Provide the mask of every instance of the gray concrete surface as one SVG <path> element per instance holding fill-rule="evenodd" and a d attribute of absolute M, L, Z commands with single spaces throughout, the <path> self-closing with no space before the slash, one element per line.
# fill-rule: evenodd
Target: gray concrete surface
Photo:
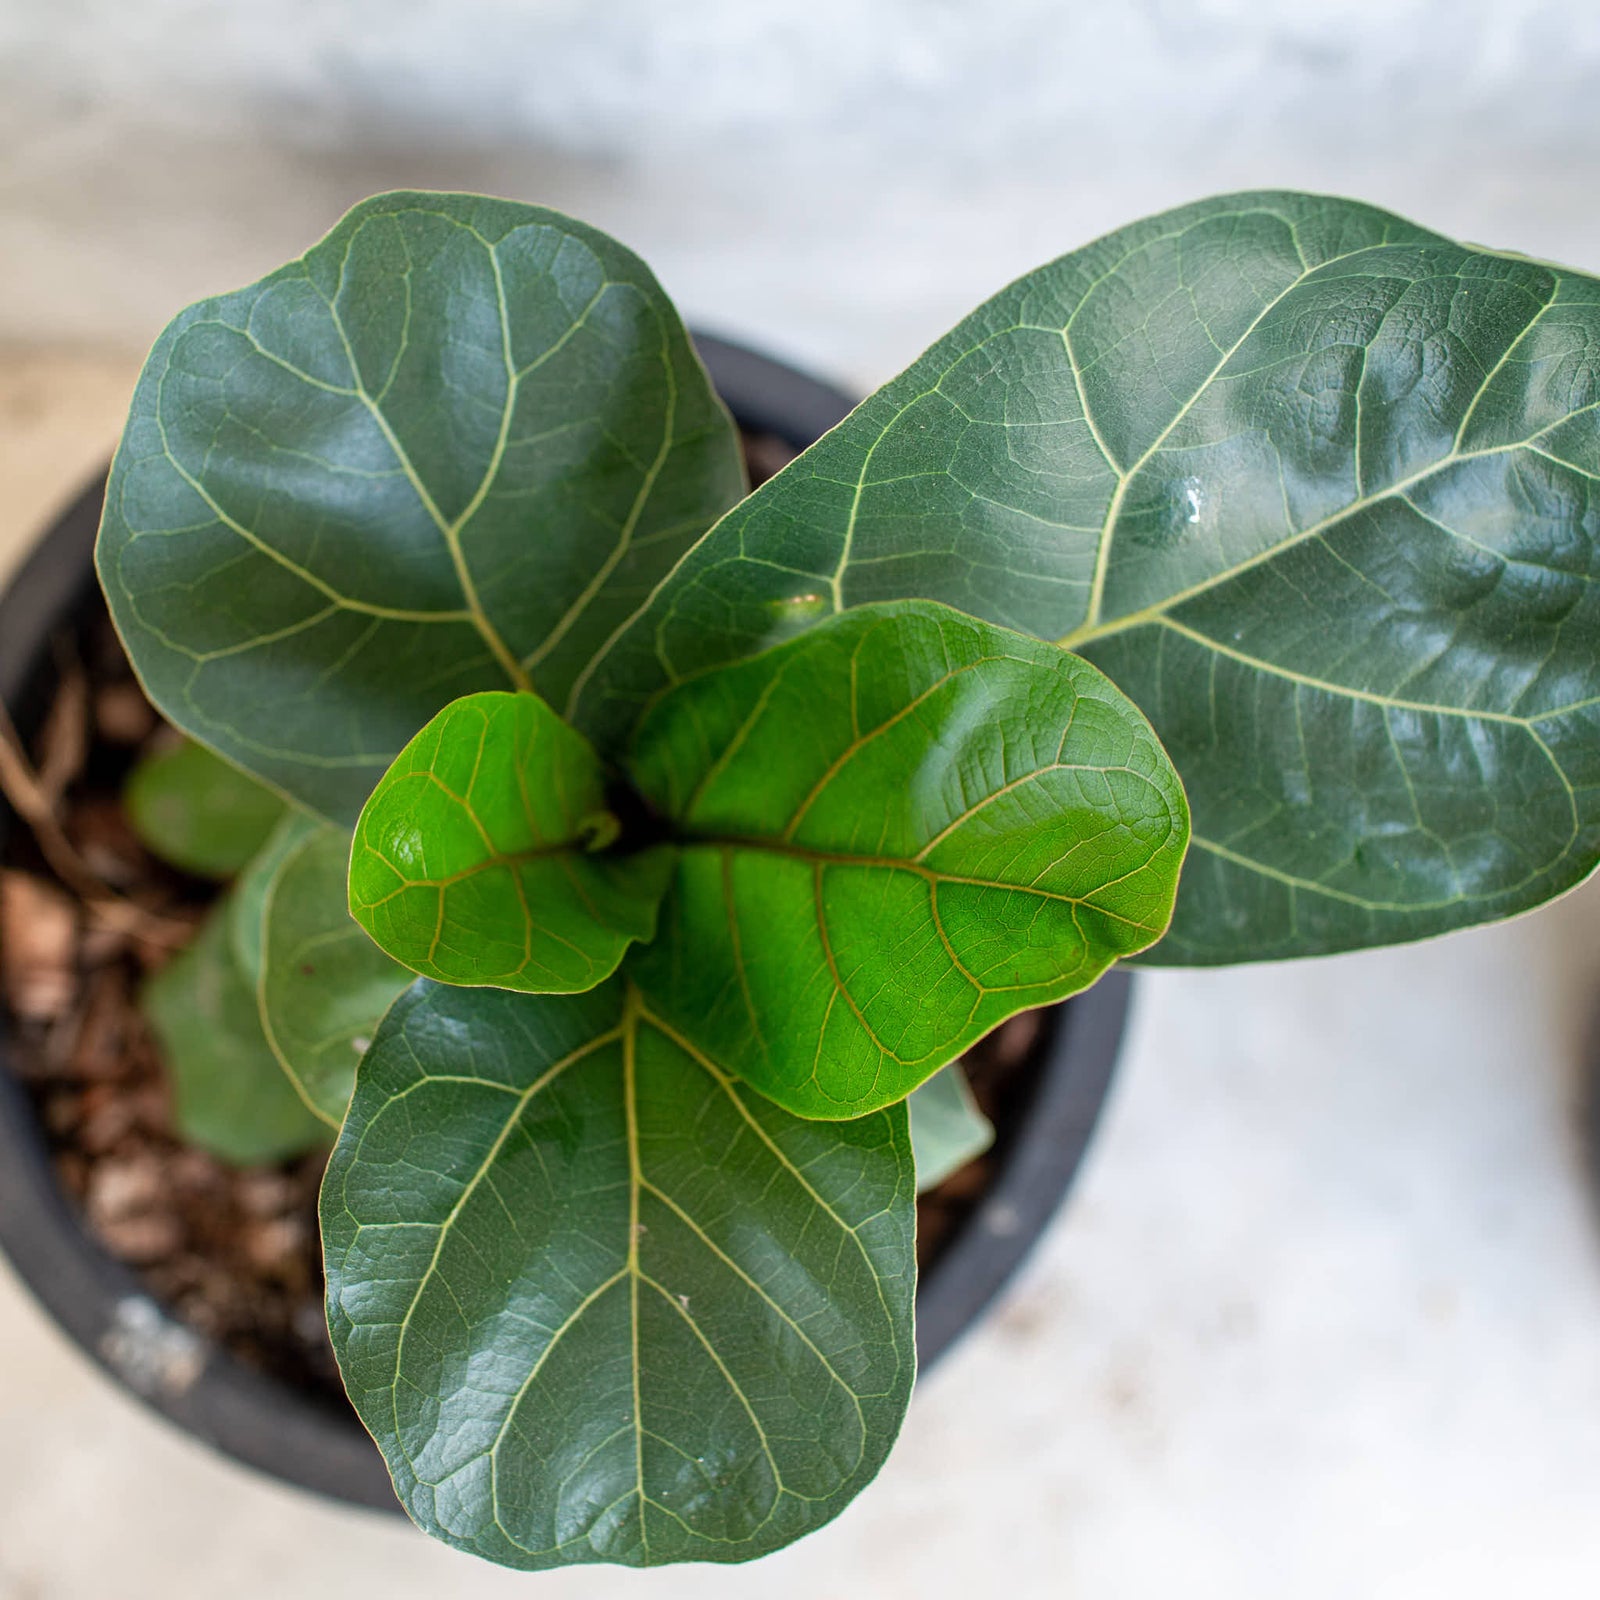
<path fill-rule="evenodd" d="M 362 195 L 385 186 L 472 187 L 544 201 L 610 228 L 646 256 L 690 312 L 859 381 L 880 380 L 1008 278 L 1129 219 L 1208 193 L 1270 183 L 1355 194 L 1470 239 L 1600 266 L 1600 210 L 1591 203 L 1600 139 L 1600 12 L 1578 0 L 1248 0 L 807 0 L 702 0 L 670 8 L 638 0 L 255 0 L 248 6 L 193 0 L 0 0 L 0 338 L 67 339 L 143 347 L 178 303 L 245 281 L 298 251 Z"/>

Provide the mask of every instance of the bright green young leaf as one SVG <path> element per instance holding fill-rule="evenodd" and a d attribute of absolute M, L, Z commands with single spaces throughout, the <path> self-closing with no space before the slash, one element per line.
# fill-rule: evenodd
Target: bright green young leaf
<path fill-rule="evenodd" d="M 204 924 L 195 942 L 146 984 L 142 1004 L 161 1046 L 172 1089 L 176 1124 L 185 1138 L 235 1165 L 246 1166 L 275 1161 L 313 1148 L 328 1138 L 328 1130 L 305 1106 L 285 1076 L 262 1033 L 253 992 L 235 962 L 229 936 L 228 909 L 227 902 Z"/>
<path fill-rule="evenodd" d="M 490 692 L 464 698 L 443 710 L 408 744 L 370 798 L 357 825 L 350 875 L 350 912 L 384 951 L 423 976 L 448 983 L 567 994 L 591 988 L 615 971 L 631 941 L 650 939 L 671 869 L 671 851 L 660 846 L 626 856 L 606 851 L 621 827 L 608 805 L 602 767 L 592 747 L 534 695 Z"/>
<path fill-rule="evenodd" d="M 834 609 L 898 597 L 931 598 L 1088 654 L 1146 711 L 1184 778 L 1194 813 L 1194 847 L 1172 929 L 1152 958 L 1192 964 L 1302 955 L 1416 938 L 1528 909 L 1588 875 L 1600 850 L 1600 280 L 1568 270 L 1453 243 L 1373 208 L 1333 199 L 1263 192 L 1204 201 L 1118 231 L 1021 279 L 978 310 L 829 435 L 723 519 L 586 679 L 577 724 L 599 740 L 632 721 L 661 683 L 746 654 Z"/>
<path fill-rule="evenodd" d="M 241 871 L 261 848 L 286 810 L 281 798 L 195 742 L 186 741 L 146 757 L 132 772 L 125 789 L 126 814 L 143 843 L 158 857 L 185 871 L 204 877 L 225 879 Z"/>
<path fill-rule="evenodd" d="M 349 915 L 347 889 L 351 836 L 343 830 L 320 824 L 298 838 L 279 860 L 260 906 L 261 959 L 257 987 L 261 1023 L 269 1044 L 306 1103 L 333 1128 L 342 1122 L 354 1084 L 357 1064 L 390 1004 L 414 979 L 414 974 L 385 955 Z"/>
<path fill-rule="evenodd" d="M 854 609 L 763 655 L 694 677 L 653 705 L 638 730 L 629 769 L 644 799 L 673 822 L 679 860 L 656 942 L 630 958 L 628 970 L 660 1015 L 746 1081 L 803 1117 L 852 1117 L 899 1100 L 1009 1015 L 1087 988 L 1112 961 L 1146 947 L 1166 929 L 1189 829 L 1182 788 L 1144 718 L 1098 670 L 1054 647 L 932 605 L 903 603 Z"/>
<path fill-rule="evenodd" d="M 978 1106 L 959 1063 L 953 1063 L 922 1083 L 909 1097 L 907 1103 L 919 1194 L 932 1189 L 991 1147 L 995 1130 Z"/>
<path fill-rule="evenodd" d="M 403 1502 L 422 1527 L 451 1544 L 509 1566 L 532 1570 L 579 1562 L 741 1561 L 779 1547 L 830 1520 L 878 1471 L 907 1407 L 913 1372 L 914 1172 L 904 1107 L 845 1124 L 793 1119 L 707 1062 L 616 981 L 576 998 L 418 985 L 394 1005 L 366 1057 L 322 1195 L 331 1328 L 348 1392 L 385 1454 Z"/>
<path fill-rule="evenodd" d="M 540 207 L 465 195 L 394 193 L 363 202 L 303 258 L 248 288 L 192 306 L 165 331 L 146 365 L 109 484 L 97 562 L 118 628 L 153 699 L 174 722 L 315 810 L 349 826 L 390 759 L 444 703 L 477 689 L 530 687 L 559 703 L 594 651 L 744 487 L 735 436 L 673 308 L 638 258 L 597 231 Z"/>

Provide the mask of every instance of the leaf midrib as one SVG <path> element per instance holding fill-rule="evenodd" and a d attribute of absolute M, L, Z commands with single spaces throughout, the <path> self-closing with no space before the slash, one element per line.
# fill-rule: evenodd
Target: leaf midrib
<path fill-rule="evenodd" d="M 504 241 L 493 241 L 460 219 L 429 211 L 428 217 L 446 222 L 472 238 L 487 256 L 494 280 L 506 393 L 491 457 L 472 496 L 456 519 L 447 519 L 388 419 L 382 404 L 405 352 L 406 329 L 382 392 L 375 396 L 368 389 L 338 307 L 357 231 L 344 248 L 335 294 L 326 294 L 307 270 L 302 277 L 327 307 L 330 323 L 344 353 L 353 385 L 348 389 L 316 378 L 262 345 L 248 327 L 238 330 L 261 355 L 308 385 L 355 398 L 369 414 L 422 507 L 443 538 L 466 605 L 465 611 L 416 614 L 371 607 L 349 600 L 223 514 L 208 495 L 204 498 L 216 513 L 257 548 L 295 573 L 334 603 L 391 620 L 470 621 L 513 686 L 531 692 L 533 685 L 528 669 L 541 653 L 536 651 L 527 664 L 517 658 L 489 617 L 464 551 L 462 535 L 487 498 L 503 464 L 523 379 L 558 354 L 584 327 L 605 293 L 624 286 L 603 273 L 597 288 L 556 339 L 525 367 L 517 368 L 511 342 L 511 315 L 499 250 Z M 662 446 L 641 487 L 612 557 L 562 620 L 563 631 L 603 585 L 630 544 L 634 529 L 670 451 L 672 427 L 665 427 Z M 668 380 L 675 408 L 676 389 L 668 360 Z M 409 268 L 407 280 L 407 329 L 410 315 Z"/>
<path fill-rule="evenodd" d="M 742 851 L 774 855 L 799 861 L 813 867 L 860 868 L 908 872 L 934 884 L 951 884 L 1026 894 L 1045 900 L 1087 908 L 1144 931 L 1155 931 L 1145 924 L 1106 910 L 1095 904 L 1090 896 L 1072 896 L 1026 884 L 941 872 L 913 859 L 830 851 L 760 835 L 684 833 L 674 841 L 681 851 L 704 849 L 726 854 Z M 1098 893 L 1109 884 L 1101 884 L 1093 893 Z"/>
<path fill-rule="evenodd" d="M 500 468 L 518 393 L 518 380 L 511 358 L 503 281 L 495 248 L 487 249 L 495 276 L 503 347 L 507 364 L 507 392 L 497 436 L 489 464 L 475 492 L 459 519 L 447 520 L 399 439 L 379 402 L 368 392 L 350 340 L 337 308 L 337 295 L 325 296 L 307 271 L 306 280 L 325 302 L 331 323 L 348 361 L 356 396 L 372 418 L 420 502 L 442 536 L 473 624 L 514 687 L 531 691 L 532 684 L 485 611 L 461 543 L 461 531 L 478 508 Z M 339 287 L 342 292 L 350 254 L 348 247 L 341 262 Z"/>
<path fill-rule="evenodd" d="M 1482 708 L 1421 701 L 1369 691 L 1311 676 L 1232 647 L 1165 614 L 1151 619 L 1153 623 L 1237 664 L 1312 690 L 1368 703 L 1386 709 L 1501 724 L 1530 732 L 1537 724 L 1580 712 L 1600 703 L 1600 694 L 1524 716 Z"/>
<path fill-rule="evenodd" d="M 540 860 L 572 855 L 602 859 L 605 853 L 588 851 L 580 837 L 569 841 L 533 847 L 515 852 L 492 852 L 479 861 L 441 878 L 425 878 L 407 877 L 400 886 L 377 900 L 362 902 L 363 909 L 376 909 L 414 889 L 438 889 L 447 888 L 486 871 L 505 868 L 515 871 L 518 867 Z"/>
<path fill-rule="evenodd" d="M 395 1381 L 391 1389 L 391 1418 L 396 1446 L 406 1460 L 417 1482 L 427 1482 L 404 1444 L 404 1433 L 399 1414 L 400 1375 L 404 1362 L 405 1343 L 423 1295 L 435 1276 L 451 1231 L 480 1185 L 486 1180 L 500 1153 L 536 1096 L 573 1064 L 617 1041 L 622 1033 L 622 1024 L 588 1040 L 552 1064 L 521 1092 L 510 1085 L 494 1084 L 495 1089 L 516 1095 L 516 1102 L 490 1147 L 444 1218 L 440 1221 L 433 1251 L 400 1321 L 393 1360 Z M 433 1081 L 431 1076 L 418 1079 L 419 1084 Z"/>
<path fill-rule="evenodd" d="M 1393 499 L 1405 500 L 1410 490 L 1451 467 L 1466 462 L 1528 450 L 1579 476 L 1598 482 L 1600 478 L 1569 461 L 1539 450 L 1534 442 L 1583 414 L 1600 408 L 1600 400 L 1567 415 L 1524 439 L 1470 451 L 1453 451 L 1383 489 L 1353 499 L 1338 510 L 1300 530 L 1287 535 L 1249 557 L 1153 604 L 1097 624 L 1084 623 L 1055 641 L 1061 648 L 1077 652 L 1090 643 L 1156 622 L 1174 608 L 1225 585 L 1240 576 L 1329 531 L 1362 512 Z M 1432 518 L 1428 518 L 1455 539 L 1464 537 Z M 1496 551 L 1498 560 L 1512 559 Z"/>
<path fill-rule="evenodd" d="M 438 1228 L 433 1253 L 401 1320 L 392 1364 L 396 1380 L 391 1389 L 393 1436 L 417 1483 L 429 1483 L 404 1445 L 399 1415 L 400 1378 L 406 1337 L 427 1286 L 437 1271 L 449 1234 L 480 1185 L 488 1178 L 503 1149 L 534 1099 L 570 1067 L 609 1045 L 621 1044 L 625 1125 L 629 1170 L 629 1237 L 624 1264 L 588 1291 L 553 1331 L 508 1404 L 503 1420 L 487 1450 L 493 1524 L 511 1545 L 532 1555 L 550 1552 L 518 1542 L 501 1520 L 498 1481 L 499 1451 L 522 1402 L 553 1350 L 599 1300 L 626 1277 L 630 1282 L 633 1412 L 628 1425 L 635 1436 L 635 1485 L 600 1513 L 632 1495 L 637 1500 L 640 1546 L 648 1565 L 647 1506 L 663 1512 L 703 1543 L 747 1544 L 771 1522 L 785 1496 L 806 1502 L 834 1498 L 803 1495 L 784 1484 L 779 1464 L 749 1396 L 688 1310 L 643 1265 L 640 1258 L 640 1199 L 646 1191 L 673 1213 L 706 1248 L 790 1326 L 853 1405 L 862 1429 L 856 1471 L 869 1437 L 863 1403 L 868 1397 L 848 1383 L 786 1308 L 719 1247 L 689 1213 L 644 1174 L 638 1118 L 637 1043 L 640 1026 L 652 1026 L 710 1077 L 771 1155 L 860 1253 L 886 1318 L 891 1319 L 884 1283 L 855 1227 L 844 1220 L 758 1124 L 738 1096 L 731 1079 L 652 1011 L 636 987 L 628 984 L 619 1023 L 551 1064 L 525 1090 L 496 1080 L 460 1075 L 424 1074 L 402 1093 L 445 1081 L 467 1083 L 515 1096 L 516 1102 L 491 1145 Z M 643 1457 L 644 1439 L 660 1437 L 644 1427 L 642 1408 L 643 1363 L 640 1358 L 639 1288 L 652 1287 L 690 1328 L 751 1420 L 773 1475 L 775 1494 L 767 1516 L 739 1541 L 720 1540 L 689 1527 L 677 1513 L 645 1492 Z M 660 1441 L 677 1450 L 675 1440 Z"/>
<path fill-rule="evenodd" d="M 1197 833 L 1192 833 L 1190 841 L 1193 847 L 1228 863 L 1279 883 L 1292 892 L 1303 892 L 1373 913 L 1398 914 L 1426 913 L 1465 904 L 1492 903 L 1519 892 L 1553 871 L 1567 853 L 1566 847 L 1550 862 L 1529 872 L 1517 882 L 1477 895 L 1455 895 L 1433 900 L 1401 901 L 1383 901 L 1357 895 L 1314 880 L 1297 876 Z"/>
<path fill-rule="evenodd" d="M 1236 341 L 1227 349 L 1150 444 L 1127 468 L 1122 468 L 1107 449 L 1088 408 L 1087 397 L 1070 340 L 1070 329 L 1093 289 L 1079 299 L 1062 330 L 1063 343 L 1086 423 L 1118 481 L 1102 523 L 1084 626 L 1090 629 L 1099 622 L 1113 541 L 1127 488 L 1199 401 L 1243 345 L 1280 304 L 1322 270 L 1377 248 L 1387 247 L 1384 243 L 1337 255 L 1309 267 L 1296 238 L 1296 249 L 1302 270 L 1261 308 Z"/>

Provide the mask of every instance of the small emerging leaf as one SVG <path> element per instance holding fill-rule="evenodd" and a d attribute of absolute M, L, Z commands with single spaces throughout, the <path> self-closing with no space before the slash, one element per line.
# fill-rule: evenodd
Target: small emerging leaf
<path fill-rule="evenodd" d="M 913 1377 L 914 1169 L 903 1105 L 848 1123 L 804 1122 L 737 1084 L 636 1003 L 619 980 L 574 998 L 417 985 L 394 1005 L 365 1059 L 322 1195 L 331 1331 L 349 1395 L 386 1456 L 402 1501 L 421 1527 L 456 1547 L 527 1571 L 597 1560 L 633 1565 L 752 1559 L 829 1522 L 878 1472 L 902 1421 Z"/>
<path fill-rule="evenodd" d="M 581 992 L 614 972 L 631 942 L 650 939 L 671 866 L 671 852 L 659 846 L 633 855 L 598 854 L 616 835 L 619 823 L 608 807 L 601 765 L 591 746 L 535 695 L 490 692 L 467 697 L 442 710 L 402 752 L 369 800 L 357 826 L 350 876 L 350 911 L 384 951 L 416 972 L 446 983 L 544 992 Z"/>
<path fill-rule="evenodd" d="M 959 1063 L 952 1063 L 920 1085 L 907 1099 L 919 1194 L 932 1189 L 991 1147 L 995 1130 L 978 1106 Z"/>
<path fill-rule="evenodd" d="M 357 1064 L 390 1004 L 413 980 L 414 974 L 385 955 L 349 915 L 346 877 L 352 840 L 346 831 L 320 824 L 297 838 L 278 862 L 260 906 L 261 960 L 257 990 L 262 1025 L 271 1048 L 309 1106 L 334 1128 L 342 1122 L 354 1083 Z"/>
<path fill-rule="evenodd" d="M 859 607 L 753 659 L 702 674 L 657 701 L 638 727 L 630 768 L 643 796 L 674 823 L 681 850 L 657 941 L 630 960 L 629 970 L 655 1009 L 701 1048 L 794 1113 L 845 1118 L 897 1101 L 1010 1014 L 1087 988 L 1111 962 L 1148 946 L 1167 927 L 1189 827 L 1182 787 L 1144 717 L 1098 670 L 1059 649 L 929 604 Z"/>
<path fill-rule="evenodd" d="M 327 1138 L 327 1129 L 302 1102 L 281 1069 L 262 1032 L 253 991 L 233 959 L 226 903 L 208 919 L 195 941 L 146 985 L 142 1004 L 160 1042 L 172 1087 L 176 1125 L 186 1139 L 235 1165 L 248 1166 L 279 1160 L 312 1149 Z"/>
<path fill-rule="evenodd" d="M 199 876 L 224 879 L 241 871 L 262 847 L 286 810 L 283 799 L 200 745 L 188 740 L 143 759 L 130 776 L 125 793 L 126 812 L 141 841 L 157 856 L 176 867 Z"/>

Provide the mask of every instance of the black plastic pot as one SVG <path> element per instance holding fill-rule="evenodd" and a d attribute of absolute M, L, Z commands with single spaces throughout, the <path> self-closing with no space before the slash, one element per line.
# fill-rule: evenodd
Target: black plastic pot
<path fill-rule="evenodd" d="M 20 1082 L 6 1067 L 6 1041 L 0 1033 L 0 1245 L 27 1286 L 68 1335 L 117 1380 L 180 1428 L 242 1462 L 306 1489 L 361 1506 L 398 1511 L 382 1459 L 352 1412 L 338 1411 L 256 1373 L 169 1316 L 91 1236 L 55 1180 L 43 1129 Z M 917 1300 L 919 1358 L 926 1369 L 974 1323 L 1029 1251 L 1069 1189 L 1105 1098 L 1124 1026 L 1131 985 L 1128 975 L 1114 971 L 1088 993 L 1054 1009 L 1036 1047 L 1044 1060 L 1023 1115 L 1002 1134 L 995 1154 L 996 1180 L 921 1277 Z M 0 697 L 26 735 L 38 723 L 54 677 L 50 640 L 95 596 L 92 555 L 104 484 L 95 483 L 57 520 L 0 600 Z M 741 426 L 803 448 L 843 417 L 851 403 L 842 393 L 735 345 L 704 336 L 697 341 L 715 383 Z M 0 801 L 0 845 L 16 818 Z"/>

